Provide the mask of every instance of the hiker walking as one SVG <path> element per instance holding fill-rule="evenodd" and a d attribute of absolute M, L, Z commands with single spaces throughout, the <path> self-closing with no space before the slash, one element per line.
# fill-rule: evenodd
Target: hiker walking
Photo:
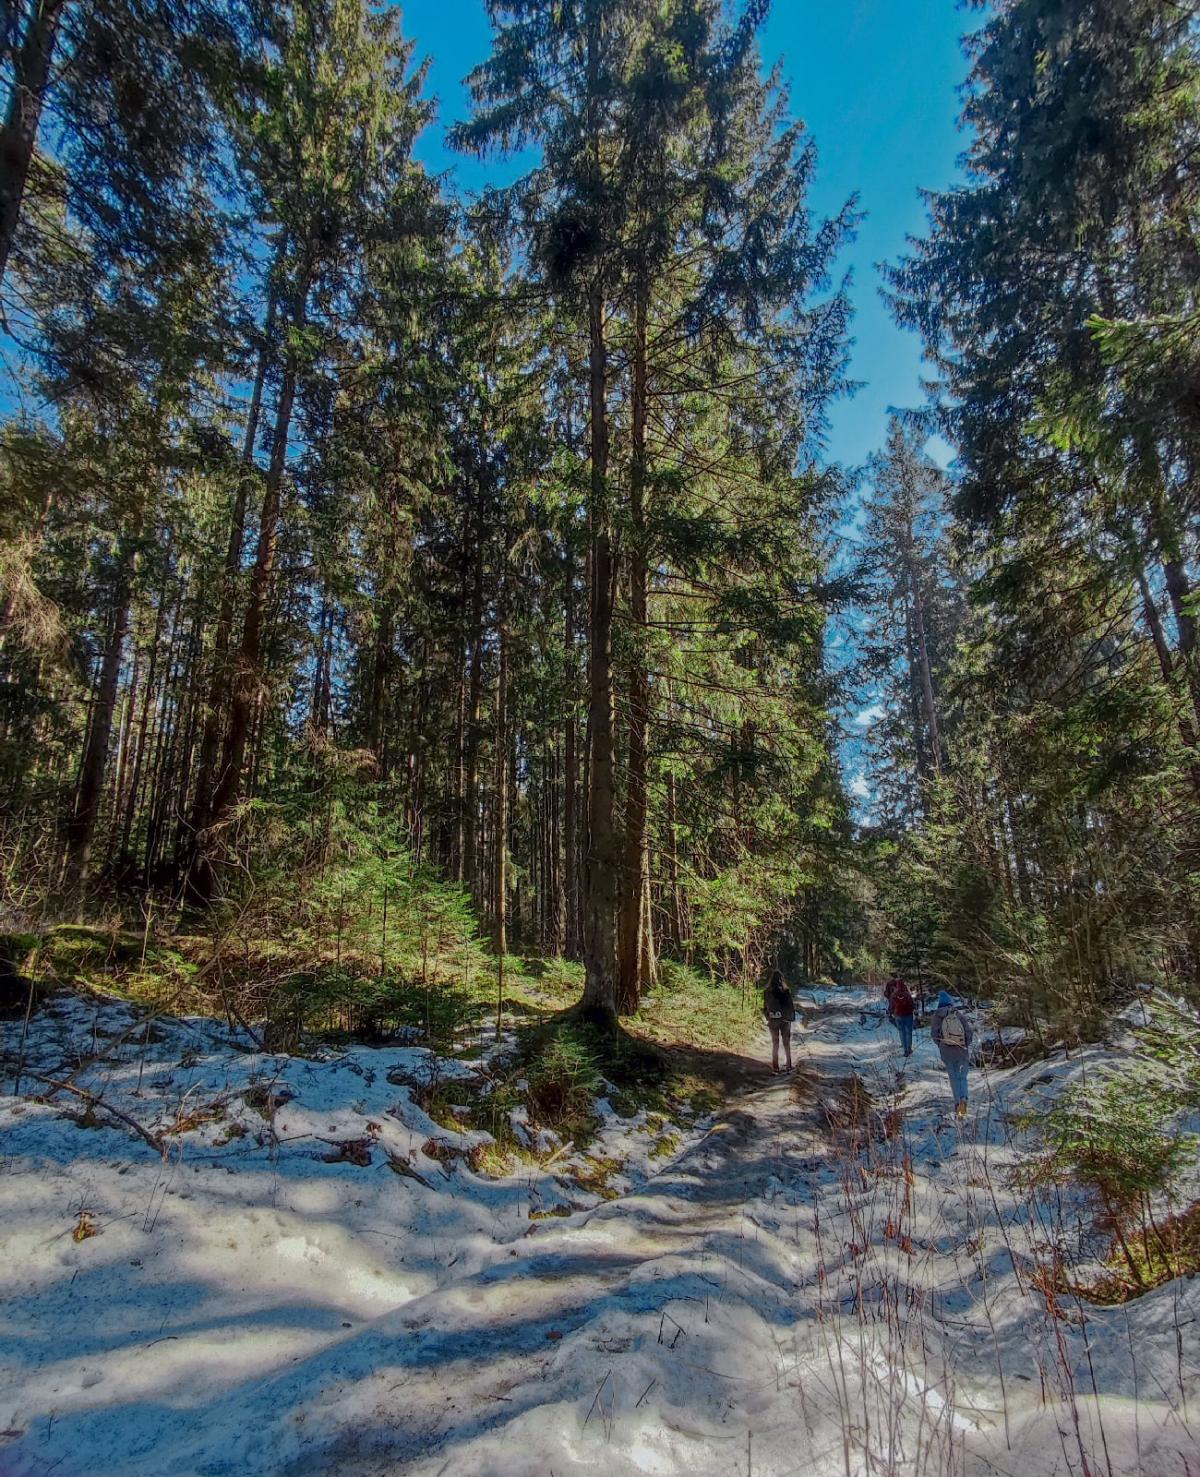
<path fill-rule="evenodd" d="M 931 1023 L 931 1035 L 938 1048 L 949 1077 L 957 1117 L 964 1117 L 967 1112 L 969 1048 L 973 1039 L 973 1031 L 964 1010 L 944 988 L 938 995 L 936 1008 Z"/>
<path fill-rule="evenodd" d="M 772 1066 L 774 1072 L 779 1073 L 779 1049 L 781 1040 L 784 1048 L 787 1072 L 792 1070 L 791 1042 L 791 1028 L 796 1015 L 795 1005 L 790 991 L 780 971 L 776 969 L 772 973 L 763 997 L 763 1015 L 770 1032 L 772 1047 Z"/>
<path fill-rule="evenodd" d="M 908 1057 L 912 1056 L 915 1003 L 908 985 L 902 977 L 895 975 L 888 981 L 884 991 L 888 1017 L 899 1033 L 904 1056 Z"/>

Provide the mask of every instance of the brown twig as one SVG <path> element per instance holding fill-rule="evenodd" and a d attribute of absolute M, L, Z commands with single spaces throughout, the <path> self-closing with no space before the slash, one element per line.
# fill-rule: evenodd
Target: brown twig
<path fill-rule="evenodd" d="M 106 1103 L 103 1099 L 68 1082 L 57 1080 L 26 1069 L 24 1075 L 46 1084 L 56 1091 L 66 1091 L 84 1100 L 95 1108 L 101 1109 L 130 1127 L 151 1147 L 165 1158 L 166 1148 L 161 1138 L 152 1134 L 128 1114 Z"/>

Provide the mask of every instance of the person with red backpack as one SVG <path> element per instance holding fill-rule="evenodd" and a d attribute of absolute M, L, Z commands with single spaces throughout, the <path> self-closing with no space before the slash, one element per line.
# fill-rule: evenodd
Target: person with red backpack
<path fill-rule="evenodd" d="M 899 975 L 891 977 L 886 986 L 884 994 L 887 1005 L 888 1018 L 899 1032 L 905 1058 L 912 1056 L 915 1004 L 911 992 L 906 982 Z"/>

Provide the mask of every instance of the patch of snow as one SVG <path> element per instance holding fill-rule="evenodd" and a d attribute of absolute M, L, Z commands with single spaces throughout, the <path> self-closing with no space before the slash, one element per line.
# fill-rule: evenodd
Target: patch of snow
<path fill-rule="evenodd" d="M 1047 1297 L 1034 1271 L 1064 1253 L 1084 1269 L 1103 1248 L 1080 1196 L 1032 1197 L 1013 1177 L 1030 1146 L 1015 1118 L 1056 1100 L 1072 1081 L 1113 1059 L 1109 1047 L 973 1074 L 970 1118 L 955 1122 L 945 1073 L 926 1029 L 906 1063 L 895 1030 L 874 1018 L 877 990 L 813 990 L 811 1028 L 799 1034 L 797 1093 L 786 1078 L 684 1131 L 672 1156 L 657 1159 L 646 1119 L 620 1120 L 609 1103 L 593 1154 L 618 1161 L 621 1198 L 605 1203 L 557 1177 L 578 1154 L 495 1181 L 423 1151 L 429 1140 L 465 1150 L 489 1136 L 439 1127 L 414 1098 L 431 1081 L 488 1084 L 489 1064 L 445 1061 L 411 1044 L 292 1057 L 259 1053 L 217 1021 L 160 1021 L 147 1034 L 129 1008 L 58 995 L 31 1022 L 24 1069 L 77 1085 L 168 1138 L 164 1157 L 102 1111 L 81 1127 L 83 1103 L 28 1077 L 12 1096 L 18 1027 L 3 1026 L 8 1095 L 0 1100 L 0 1293 L 7 1336 L 0 1346 L 0 1473 L 5 1477 L 302 1477 L 326 1473 L 530 1477 L 581 1472 L 671 1474 L 1020 1473 L 1022 1477 L 1196 1470 L 1200 1342 L 1188 1333 L 1200 1318 L 1200 1281 L 1171 1283 L 1119 1309 Z M 869 1134 L 832 1136 L 824 1113 L 852 1069 L 873 1095 Z"/>

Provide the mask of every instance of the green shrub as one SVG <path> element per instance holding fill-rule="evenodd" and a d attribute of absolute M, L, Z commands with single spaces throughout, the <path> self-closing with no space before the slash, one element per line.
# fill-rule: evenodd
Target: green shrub
<path fill-rule="evenodd" d="M 563 1031 L 549 1037 L 529 1062 L 526 1073 L 528 1107 L 533 1118 L 543 1125 L 562 1128 L 591 1124 L 594 1119 L 594 1104 L 601 1087 L 601 1078 L 593 1053 L 587 1044 L 576 1035 Z"/>
<path fill-rule="evenodd" d="M 1179 1105 L 1173 1094 L 1144 1079 L 1132 1084 L 1128 1078 L 1105 1078 L 1100 1085 L 1082 1085 L 1067 1092 L 1040 1120 L 1046 1151 L 1034 1173 L 1035 1180 L 1057 1182 L 1073 1180 L 1092 1190 L 1110 1214 L 1119 1214 L 1138 1204 L 1144 1196 L 1161 1192 L 1186 1161 L 1191 1147 L 1187 1138 L 1172 1131 L 1169 1123 Z"/>
<path fill-rule="evenodd" d="M 1178 1116 L 1195 1101 L 1195 1064 L 1178 1069 L 1178 1036 L 1165 1043 L 1157 1021 L 1146 1030 L 1158 1035 L 1149 1052 L 1129 1062 L 1120 1074 L 1109 1069 L 1071 1087 L 1052 1108 L 1025 1121 L 1041 1130 L 1045 1151 L 1023 1178 L 1031 1185 L 1075 1182 L 1091 1193 L 1114 1240 L 1113 1257 L 1127 1268 L 1133 1287 L 1139 1291 L 1155 1284 L 1147 1269 L 1159 1246 L 1163 1268 L 1173 1265 L 1155 1218 L 1154 1199 L 1170 1192 L 1175 1178 L 1196 1153 L 1196 1137 L 1178 1132 Z"/>
<path fill-rule="evenodd" d="M 536 977 L 538 990 L 551 1001 L 561 1006 L 569 1006 L 581 997 L 584 986 L 584 968 L 581 963 L 563 958 L 552 957 L 540 962 Z"/>
<path fill-rule="evenodd" d="M 740 988 L 673 961 L 663 961 L 658 986 L 644 998 L 634 1019 L 634 1027 L 652 1040 L 667 1044 L 682 1041 L 704 1049 L 732 1052 L 744 1051 L 760 1026 L 760 997 L 757 987 Z"/>

